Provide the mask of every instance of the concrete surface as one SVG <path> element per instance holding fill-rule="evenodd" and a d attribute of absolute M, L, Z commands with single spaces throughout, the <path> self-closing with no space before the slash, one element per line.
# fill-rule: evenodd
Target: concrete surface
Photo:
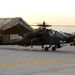
<path fill-rule="evenodd" d="M 70 46 L 68 45 L 63 47 L 59 49 L 55 52 L 54 52 L 50 50 L 48 52 L 41 49 L 42 48 L 38 46 L 33 48 L 33 49 L 29 47 L 27 48 L 20 46 L 21 47 L 17 46 L 11 46 L 7 45 L 9 46 L 0 46 L 0 75 L 75 75 L 75 48 L 74 46 Z"/>

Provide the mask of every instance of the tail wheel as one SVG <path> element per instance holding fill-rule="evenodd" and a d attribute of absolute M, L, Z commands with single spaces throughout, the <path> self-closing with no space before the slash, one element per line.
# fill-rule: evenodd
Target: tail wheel
<path fill-rule="evenodd" d="M 48 51 L 49 48 L 47 47 L 45 47 L 45 51 Z"/>
<path fill-rule="evenodd" d="M 55 45 L 53 48 L 52 46 L 52 51 L 55 51 L 56 49 Z"/>

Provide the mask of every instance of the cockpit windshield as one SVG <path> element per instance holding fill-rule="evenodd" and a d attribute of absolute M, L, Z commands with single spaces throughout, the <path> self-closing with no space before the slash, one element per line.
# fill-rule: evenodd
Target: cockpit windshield
<path fill-rule="evenodd" d="M 66 37 L 68 37 L 65 33 L 61 32 L 58 32 L 61 34 Z"/>

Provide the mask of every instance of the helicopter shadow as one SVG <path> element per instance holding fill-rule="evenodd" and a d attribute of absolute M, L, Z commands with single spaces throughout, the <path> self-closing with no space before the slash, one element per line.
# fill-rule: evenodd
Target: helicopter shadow
<path fill-rule="evenodd" d="M 74 50 L 70 51 L 72 50 L 65 50 L 67 49 L 63 50 L 59 49 L 61 50 L 52 51 L 52 50 L 47 51 L 40 49 L 36 49 L 26 48 L 22 48 L 18 47 L 20 48 L 16 48 L 4 47 L 0 47 L 0 49 L 4 50 L 2 49 L 6 50 L 10 50 L 21 51 L 22 51 L 35 52 L 41 52 L 50 53 L 54 53 L 67 54 L 75 54 L 75 51 Z"/>

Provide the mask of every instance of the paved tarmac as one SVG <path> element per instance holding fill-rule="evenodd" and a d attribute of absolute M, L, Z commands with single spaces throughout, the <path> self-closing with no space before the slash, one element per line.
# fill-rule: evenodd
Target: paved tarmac
<path fill-rule="evenodd" d="M 11 46 L 7 45 L 9 46 L 0 46 L 0 75 L 75 75 L 75 46 L 70 46 L 68 45 L 61 48 L 54 52 L 50 50 L 48 52 L 41 49 L 41 47 L 37 46 L 38 47 L 31 48 L 29 47 L 27 48 L 20 46 L 21 47 L 17 46 Z"/>

